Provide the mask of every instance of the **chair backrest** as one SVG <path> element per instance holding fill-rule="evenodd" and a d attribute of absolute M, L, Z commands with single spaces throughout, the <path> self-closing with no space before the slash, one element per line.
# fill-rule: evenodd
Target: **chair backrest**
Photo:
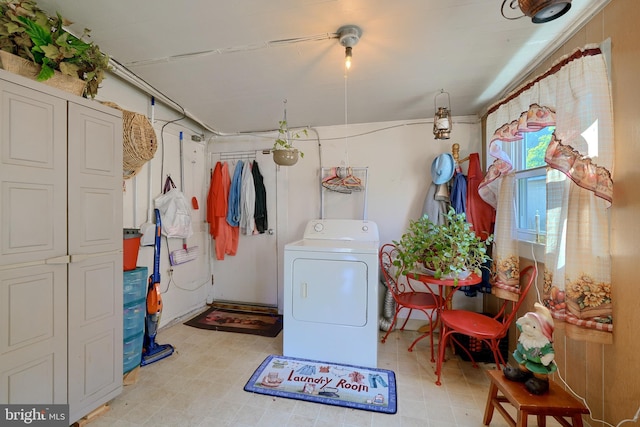
<path fill-rule="evenodd" d="M 499 311 L 495 318 L 500 320 L 503 326 L 498 337 L 506 336 L 509 328 L 517 315 L 519 310 L 525 299 L 536 278 L 535 270 L 532 266 L 528 266 L 520 271 L 520 281 L 522 284 L 522 279 L 527 277 L 525 285 L 521 288 L 519 296 L 516 301 L 504 299 Z"/>
<path fill-rule="evenodd" d="M 404 273 L 406 269 L 404 266 L 398 266 L 393 263 L 398 257 L 398 248 L 393 244 L 388 243 L 383 245 L 380 249 L 379 254 L 380 265 L 385 282 L 387 286 L 392 293 L 395 299 L 397 295 L 408 292 L 417 292 L 418 290 L 413 287 L 411 282 Z M 419 292 L 424 292 L 435 293 L 430 288 L 421 286 Z"/>
<path fill-rule="evenodd" d="M 397 276 L 397 267 L 392 263 L 397 257 L 397 247 L 393 244 L 385 244 L 380 248 L 379 255 L 380 266 L 384 280 L 388 288 L 395 296 L 400 292 L 396 278 Z"/>
<path fill-rule="evenodd" d="M 398 248 L 393 244 L 384 244 L 381 248 L 379 253 L 380 265 L 385 282 L 387 286 L 394 296 L 394 298 L 401 293 L 414 291 L 403 272 L 404 271 L 403 267 L 393 265 L 398 256 Z"/>

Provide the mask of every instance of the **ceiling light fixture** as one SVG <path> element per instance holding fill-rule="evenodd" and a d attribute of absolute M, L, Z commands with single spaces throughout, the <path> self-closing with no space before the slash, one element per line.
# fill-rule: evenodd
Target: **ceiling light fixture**
<path fill-rule="evenodd" d="M 346 47 L 345 52 L 345 67 L 350 70 L 352 58 L 352 47 Z"/>
<path fill-rule="evenodd" d="M 571 7 L 571 0 L 511 0 L 509 3 L 509 8 L 516 11 L 516 4 L 522 12 L 522 16 L 509 18 L 504 14 L 504 10 L 507 0 L 503 0 L 501 11 L 503 17 L 510 20 L 513 20 L 521 18 L 525 16 L 530 17 L 533 23 L 545 23 L 556 19 L 567 13 Z"/>
<path fill-rule="evenodd" d="M 434 107 L 436 111 L 434 118 L 433 132 L 436 140 L 444 140 L 449 139 L 452 128 L 452 124 L 450 106 L 450 100 L 449 93 L 441 89 L 440 93 L 436 94 L 434 98 Z M 447 94 L 447 107 L 437 107 L 437 98 L 442 94 Z"/>
<path fill-rule="evenodd" d="M 362 34 L 362 30 L 358 27 L 354 25 L 347 25 L 339 28 L 337 32 L 340 44 L 345 47 L 345 66 L 347 70 L 350 69 L 352 61 L 352 47 L 357 44 Z"/>

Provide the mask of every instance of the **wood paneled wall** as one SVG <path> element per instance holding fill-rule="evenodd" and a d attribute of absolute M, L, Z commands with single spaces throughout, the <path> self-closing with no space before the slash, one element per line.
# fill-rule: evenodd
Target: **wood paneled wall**
<path fill-rule="evenodd" d="M 612 63 L 611 70 L 615 141 L 614 198 L 611 210 L 611 239 L 614 326 L 613 344 L 596 344 L 576 341 L 566 337 L 562 323 L 557 322 L 554 335 L 556 355 L 560 375 L 577 394 L 585 398 L 594 418 L 615 425 L 623 420 L 633 418 L 640 405 L 640 332 L 640 289 L 640 183 L 640 0 L 612 0 L 601 12 L 596 15 L 569 40 L 523 81 L 527 81 L 547 70 L 556 59 L 590 43 L 599 43 L 610 37 L 612 49 Z M 532 308 L 537 293 L 531 291 L 525 303 L 523 314 Z M 585 422 L 592 426 L 605 425 L 586 417 Z M 523 259 L 522 266 L 532 263 Z M 537 283 L 541 292 L 542 279 Z M 561 382 L 557 374 L 554 380 Z"/>

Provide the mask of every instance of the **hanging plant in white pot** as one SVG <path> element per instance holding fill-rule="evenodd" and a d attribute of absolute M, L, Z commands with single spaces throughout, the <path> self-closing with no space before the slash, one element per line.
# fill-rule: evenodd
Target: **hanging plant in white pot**
<path fill-rule="evenodd" d="M 299 157 L 304 158 L 304 153 L 293 147 L 292 140 L 301 138 L 299 132 L 292 133 L 288 127 L 286 113 L 286 109 L 285 107 L 283 120 L 279 121 L 278 137 L 275 141 L 272 150 L 274 162 L 279 165 L 288 166 L 296 164 Z M 308 134 L 306 129 L 303 129 L 302 133 L 306 136 Z"/>

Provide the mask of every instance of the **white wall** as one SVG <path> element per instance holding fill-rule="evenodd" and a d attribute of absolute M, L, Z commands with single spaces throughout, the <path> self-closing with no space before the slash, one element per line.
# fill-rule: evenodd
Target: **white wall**
<path fill-rule="evenodd" d="M 433 140 L 431 119 L 420 122 L 390 122 L 340 126 L 317 128 L 321 147 L 322 167 L 342 166 L 369 167 L 368 202 L 368 219 L 378 224 L 381 242 L 388 242 L 401 236 L 409 221 L 420 217 L 425 196 L 431 181 L 430 168 L 433 160 L 439 153 L 450 152 L 452 143 L 460 143 L 460 153 L 463 158 L 471 152 L 481 152 L 481 136 L 480 125 L 475 118 L 461 117 L 454 119 L 454 128 L 451 140 Z M 318 184 L 319 174 L 319 153 L 317 140 L 297 143 L 305 153 L 304 159 L 290 169 L 289 218 L 293 225 L 291 239 L 300 238 L 307 220 L 318 217 L 320 208 Z M 344 196 L 345 209 L 340 208 L 340 198 L 334 198 L 334 204 L 326 206 L 325 213 L 328 217 L 339 215 L 341 210 L 350 216 L 360 215 L 361 205 L 350 207 L 349 196 Z M 309 191 L 316 194 L 314 203 L 309 203 Z M 464 172 L 467 165 L 463 164 Z"/>
<path fill-rule="evenodd" d="M 284 243 L 300 239 L 307 221 L 320 217 L 320 168 L 336 166 L 369 167 L 367 218 L 378 224 L 381 244 L 400 238 L 411 219 L 418 219 L 421 215 L 424 199 L 431 180 L 431 163 L 436 156 L 444 152 L 450 152 L 453 143 L 460 144 L 460 156 L 464 159 L 470 152 L 481 152 L 481 126 L 475 117 L 459 117 L 454 119 L 454 129 L 450 140 L 434 140 L 432 132 L 432 120 L 391 122 L 323 127 L 309 130 L 308 137 L 299 139 L 293 144 L 306 154 L 293 167 L 281 167 L 279 173 L 286 173 L 288 201 L 284 211 L 286 227 L 278 227 L 278 241 Z M 362 218 L 364 196 L 360 192 L 347 195 L 325 191 L 324 212 L 326 218 Z M 269 134 L 216 137 L 211 140 L 208 149 L 214 152 L 256 150 L 270 147 L 276 136 L 276 132 Z M 460 293 L 454 297 L 454 306 L 480 311 L 482 307 L 481 298 L 469 298 Z M 463 162 L 462 169 L 466 174 L 467 164 Z M 279 251 L 281 255 L 284 244 L 280 244 Z"/>
<path fill-rule="evenodd" d="M 460 144 L 460 159 L 473 152 L 481 153 L 481 125 L 475 117 L 455 117 L 450 140 L 435 140 L 432 131 L 433 125 L 431 119 L 420 122 L 392 122 L 326 127 L 317 130 L 320 139 L 322 166 L 368 166 L 369 174 L 367 217 L 378 225 L 381 245 L 399 239 L 411 220 L 417 220 L 421 215 L 426 193 L 432 181 L 430 172 L 433 159 L 441 153 L 451 152 L 452 143 Z M 320 195 L 316 204 L 308 202 L 310 189 L 318 188 L 319 153 L 316 141 L 300 144 L 306 156 L 290 172 L 289 202 L 290 240 L 299 239 L 308 220 L 318 216 Z M 350 209 L 348 198 L 352 196 L 334 195 L 334 204 L 327 206 L 327 196 L 332 192 L 325 192 L 325 216 L 330 217 L 342 211 L 357 218 L 361 211 L 361 204 Z M 482 294 L 474 298 L 466 297 L 462 292 L 454 294 L 453 307 L 482 311 Z M 462 169 L 466 174 L 468 163 L 462 163 Z M 415 319 L 425 319 L 419 313 Z M 345 207 L 341 208 L 339 203 L 344 203 Z"/>
<path fill-rule="evenodd" d="M 168 121 L 179 119 L 182 115 L 157 102 L 153 110 L 150 97 L 113 75 L 109 75 L 99 93 L 96 99 L 100 101 L 110 101 L 129 111 L 134 111 L 154 119 L 153 126 L 156 132 L 158 147 L 153 159 L 144 165 L 140 172 L 133 178 L 123 181 L 123 228 L 139 228 L 142 223 L 146 222 L 154 203 L 149 204 L 149 190 L 152 200 L 161 194 L 165 176 L 169 173 L 177 187 L 181 189 L 180 153 L 179 132 L 183 132 L 184 193 L 190 201 L 193 196 L 197 198 L 200 209 L 192 212 L 194 235 L 187 240 L 188 247 L 198 246 L 200 255 L 196 260 L 180 265 L 174 266 L 170 275 L 169 252 L 182 248 L 182 239 L 169 239 L 167 249 L 167 240 L 162 238 L 160 261 L 161 286 L 163 302 L 161 326 L 204 306 L 211 277 L 208 258 L 209 250 L 208 232 L 205 222 L 205 209 L 208 180 L 204 178 L 206 174 L 206 142 L 193 142 L 190 136 L 204 133 L 198 125 L 188 120 L 182 120 L 166 125 Z M 137 265 L 148 267 L 149 276 L 153 272 L 154 258 L 153 246 L 140 248 Z M 151 222 L 154 216 L 151 211 Z"/>
<path fill-rule="evenodd" d="M 340 125 L 309 129 L 309 136 L 295 142 L 306 155 L 296 165 L 280 172 L 286 179 L 288 199 L 282 210 L 286 216 L 287 227 L 278 228 L 278 240 L 283 243 L 299 239 L 308 220 L 320 217 L 320 167 L 343 166 L 368 167 L 369 173 L 367 212 L 369 219 L 379 226 L 381 243 L 399 239 L 411 219 L 419 218 L 428 187 L 431 182 L 430 169 L 433 158 L 444 152 L 450 152 L 452 143 L 460 143 L 460 156 L 465 157 L 472 152 L 481 152 L 481 125 L 476 117 L 455 117 L 451 140 L 435 141 L 432 132 L 432 120 Z M 162 240 L 160 272 L 164 306 L 161 327 L 203 307 L 211 290 L 210 243 L 205 218 L 206 197 L 209 179 L 208 151 L 239 151 L 269 148 L 276 134 L 262 134 L 257 137 L 237 136 L 213 137 L 209 134 L 204 142 L 192 142 L 191 135 L 206 134 L 195 122 L 183 120 L 163 126 L 169 121 L 180 118 L 180 114 L 157 103 L 152 113 L 149 96 L 130 86 L 115 76 L 109 76 L 97 99 L 112 101 L 124 108 L 154 117 L 158 146 L 154 159 L 145 165 L 135 178 L 124 181 L 124 228 L 136 228 L 146 221 L 149 209 L 148 192 L 150 187 L 152 199 L 160 195 L 165 176 L 169 174 L 180 189 L 179 132 L 183 131 L 184 192 L 188 199 L 197 198 L 200 209 L 193 211 L 194 236 L 188 240 L 188 247 L 199 246 L 200 254 L 197 260 L 173 267 L 173 275 L 169 273 L 168 253 L 181 247 L 181 239 L 170 239 L 167 251 L 166 240 Z M 325 217 L 360 217 L 362 213 L 362 195 L 325 195 Z M 153 270 L 153 247 L 141 247 L 137 264 Z M 148 176 L 151 166 L 151 182 Z"/>

